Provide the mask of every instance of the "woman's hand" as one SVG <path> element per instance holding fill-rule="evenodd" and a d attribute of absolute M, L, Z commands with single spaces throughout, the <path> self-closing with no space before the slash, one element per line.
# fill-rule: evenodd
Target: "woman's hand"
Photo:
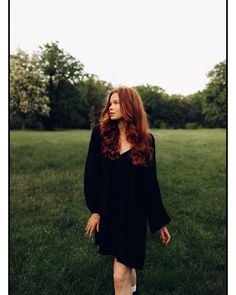
<path fill-rule="evenodd" d="M 168 244 L 171 238 L 171 237 L 166 226 L 163 226 L 160 230 L 160 239 L 162 239 L 162 242 L 166 245 Z"/>
<path fill-rule="evenodd" d="M 98 213 L 92 213 L 90 218 L 89 219 L 87 223 L 86 230 L 86 235 L 89 235 L 91 237 L 93 233 L 95 228 L 99 232 L 100 216 Z"/>

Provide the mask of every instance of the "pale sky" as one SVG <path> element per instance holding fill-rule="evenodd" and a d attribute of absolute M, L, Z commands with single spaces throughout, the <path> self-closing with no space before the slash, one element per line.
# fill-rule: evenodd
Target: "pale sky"
<path fill-rule="evenodd" d="M 95 74 L 101 79 L 111 83 L 115 86 L 122 85 L 133 86 L 141 84 L 156 85 L 163 88 L 168 94 L 178 94 L 187 95 L 203 89 L 208 81 L 206 74 L 219 62 L 224 60 L 226 56 L 226 0 L 220 0 L 116 0 L 66 0 L 10 0 L 10 51 L 14 52 L 18 46 L 29 53 L 37 51 L 39 46 L 52 41 L 59 40 L 59 46 L 81 61 L 86 72 Z"/>

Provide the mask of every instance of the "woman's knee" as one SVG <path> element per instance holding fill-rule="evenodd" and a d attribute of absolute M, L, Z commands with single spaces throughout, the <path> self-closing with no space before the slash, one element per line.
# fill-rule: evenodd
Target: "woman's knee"
<path fill-rule="evenodd" d="M 118 271 L 114 271 L 113 276 L 114 281 L 116 285 L 122 285 L 126 283 L 127 283 L 129 277 L 128 276 L 128 275 L 122 272 Z"/>
<path fill-rule="evenodd" d="M 123 285 L 130 281 L 130 277 L 132 269 L 123 264 L 120 263 L 115 260 L 114 265 L 114 267 L 113 278 L 116 285 Z"/>

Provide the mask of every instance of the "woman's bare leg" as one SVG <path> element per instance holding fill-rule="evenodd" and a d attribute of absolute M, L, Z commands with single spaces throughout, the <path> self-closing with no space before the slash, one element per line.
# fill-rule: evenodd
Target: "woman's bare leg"
<path fill-rule="evenodd" d="M 113 273 L 114 285 L 115 291 L 115 295 L 132 295 L 131 286 L 131 279 L 130 279 L 132 268 L 128 267 L 125 265 L 117 261 L 116 256 L 114 260 Z"/>

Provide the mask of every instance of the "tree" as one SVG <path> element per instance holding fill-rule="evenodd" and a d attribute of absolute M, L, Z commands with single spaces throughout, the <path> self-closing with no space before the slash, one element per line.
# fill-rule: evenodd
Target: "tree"
<path fill-rule="evenodd" d="M 86 125 L 82 127 L 87 128 L 91 128 L 97 121 L 100 115 L 100 114 L 105 102 L 105 97 L 107 96 L 108 92 L 108 91 L 112 89 L 112 85 L 103 80 L 99 80 L 97 76 L 93 74 L 89 74 L 78 86 L 78 90 L 80 94 L 81 98 L 81 101 L 80 108 L 86 123 Z"/>
<path fill-rule="evenodd" d="M 54 94 L 56 98 L 56 102 L 54 107 L 53 116 L 53 124 L 54 128 L 77 128 L 83 126 L 85 123 L 85 119 L 83 114 L 81 111 L 81 107 L 82 99 L 76 85 L 71 84 L 68 80 L 63 79 L 59 81 Z"/>
<path fill-rule="evenodd" d="M 190 107 L 189 111 L 188 118 L 187 117 L 188 122 L 195 123 L 198 125 L 202 125 L 203 124 L 203 120 L 202 107 L 203 100 L 202 93 L 203 92 L 199 91 L 195 93 L 187 96 L 185 99 L 188 103 Z"/>
<path fill-rule="evenodd" d="M 170 96 L 169 95 L 165 102 L 165 106 L 163 109 L 163 111 L 165 115 L 165 121 L 169 127 L 178 128 L 184 128 L 185 124 L 187 120 L 188 109 L 188 105 L 181 95 L 174 94 Z"/>
<path fill-rule="evenodd" d="M 35 114 L 39 114 L 43 116 L 48 116 L 50 111 L 49 100 L 48 96 L 46 94 L 46 81 L 41 71 L 40 66 L 39 59 L 38 55 L 34 53 L 31 57 L 24 51 L 18 48 L 15 54 L 10 55 L 10 121 L 15 117 L 13 116 L 18 116 L 20 120 L 22 129 L 25 129 L 26 125 L 26 121 L 31 115 Z"/>
<path fill-rule="evenodd" d="M 135 86 L 135 89 L 138 91 L 142 98 L 144 105 L 145 110 L 147 114 L 149 123 L 151 128 L 156 127 L 160 127 L 160 123 L 161 124 L 166 121 L 165 120 L 165 112 L 163 112 L 163 108 L 165 103 L 166 95 L 165 91 L 161 88 L 159 86 L 155 86 L 147 84 L 146 86 L 142 85 Z"/>
<path fill-rule="evenodd" d="M 64 79 L 68 81 L 73 84 L 77 83 L 83 79 L 83 78 L 88 75 L 84 73 L 84 65 L 78 60 L 70 54 L 64 51 L 63 49 L 59 48 L 59 42 L 57 41 L 55 42 L 47 43 L 42 46 L 39 46 L 40 50 L 41 64 L 44 74 L 54 82 Z"/>
<path fill-rule="evenodd" d="M 95 108 L 95 107 L 96 106 L 92 105 L 89 112 L 89 120 L 91 128 L 93 128 L 95 124 L 94 122 L 96 121 Z"/>
<path fill-rule="evenodd" d="M 213 69 L 206 75 L 210 80 L 206 87 L 203 91 L 203 111 L 205 123 L 206 127 L 226 127 L 226 60 L 215 65 Z"/>
<path fill-rule="evenodd" d="M 60 89 L 63 93 L 64 99 L 69 103 L 70 96 L 73 86 L 75 87 L 81 82 L 83 78 L 87 76 L 84 72 L 84 67 L 82 63 L 78 60 L 68 53 L 66 53 L 63 49 L 59 48 L 57 40 L 57 42 L 47 43 L 42 46 L 40 46 L 41 66 L 44 73 L 47 78 L 48 84 L 47 90 L 51 105 L 50 117 L 44 120 L 45 129 L 52 130 L 55 128 L 55 122 L 59 120 L 57 112 L 58 108 L 58 88 L 60 84 Z M 66 87 L 63 90 L 62 87 Z M 66 93 L 68 89 L 68 95 Z"/>

